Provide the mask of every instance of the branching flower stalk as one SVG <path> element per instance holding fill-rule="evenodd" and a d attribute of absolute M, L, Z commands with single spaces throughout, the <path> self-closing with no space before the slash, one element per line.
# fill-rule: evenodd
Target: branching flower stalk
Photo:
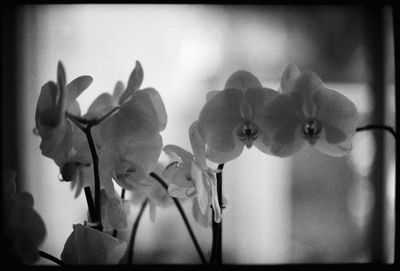
<path fill-rule="evenodd" d="M 174 197 L 171 197 L 180 213 L 183 220 L 187 228 L 194 245 L 200 257 L 203 264 L 207 264 L 206 258 L 204 256 L 201 249 L 199 244 L 187 218 L 183 208 L 182 207 L 179 201 L 179 200 Z M 151 172 L 149 175 L 159 182 L 168 192 L 168 186 L 166 182 L 158 175 L 154 172 Z"/>
<path fill-rule="evenodd" d="M 92 222 L 98 224 L 94 226 L 98 230 L 102 231 L 103 229 L 101 217 L 101 201 L 100 197 L 101 191 L 101 187 L 99 169 L 99 160 L 95 145 L 91 131 L 91 128 L 99 124 L 108 117 L 120 109 L 120 107 L 115 107 L 109 112 L 100 118 L 92 120 L 88 120 L 83 118 L 77 117 L 73 115 L 68 112 L 65 112 L 65 116 L 70 120 L 80 129 L 84 132 L 87 138 L 93 162 L 94 178 L 95 193 L 94 206 L 94 217 L 92 217 Z M 92 210 L 91 216 L 93 216 L 93 208 L 91 208 L 89 202 L 91 201 L 88 199 L 89 212 Z M 85 191 L 86 195 L 87 195 L 86 189 Z"/>

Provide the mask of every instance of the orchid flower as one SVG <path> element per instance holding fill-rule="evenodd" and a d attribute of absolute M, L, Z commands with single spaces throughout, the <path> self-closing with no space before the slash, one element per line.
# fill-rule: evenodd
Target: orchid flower
<path fill-rule="evenodd" d="M 245 145 L 248 149 L 253 145 L 265 153 L 271 153 L 268 138 L 260 128 L 263 124 L 263 117 L 262 113 L 277 94 L 279 93 L 271 89 L 262 87 L 260 82 L 252 73 L 241 70 L 232 74 L 228 79 L 225 85 L 225 89 L 221 91 L 213 91 L 208 93 L 206 104 L 202 109 L 199 116 L 199 132 L 207 147 L 206 157 L 212 161 L 218 163 L 224 163 L 234 159 L 240 155 Z"/>
<path fill-rule="evenodd" d="M 27 192 L 16 192 L 16 185 L 15 181 L 16 173 L 15 171 L 5 170 L 3 177 L 3 239 L 5 243 L 5 247 L 11 255 L 16 254 L 19 259 L 26 263 L 33 263 L 39 259 L 38 247 L 43 243 L 46 235 L 46 228 L 43 220 L 36 210 L 33 208 L 34 200 L 31 194 Z"/>
<path fill-rule="evenodd" d="M 112 178 L 123 188 L 129 190 L 134 190 L 137 185 L 145 180 L 150 172 L 155 168 L 162 149 L 162 139 L 160 132 L 165 129 L 167 121 L 166 111 L 161 97 L 155 89 L 149 88 L 138 90 L 136 85 L 130 81 L 128 87 L 122 95 L 119 101 L 121 101 L 120 110 L 106 119 L 94 128 L 94 138 L 98 145 L 101 178 L 109 183 Z M 107 193 L 112 193 L 111 187 L 105 187 Z M 128 90 L 129 96 L 124 95 Z M 133 72 L 131 76 L 136 74 Z"/>
<path fill-rule="evenodd" d="M 201 137 L 198 128 L 198 122 L 196 121 L 189 127 L 190 141 L 194 155 L 178 146 L 174 145 L 166 145 L 163 152 L 180 157 L 181 161 L 180 163 L 176 161 L 170 164 L 166 169 L 163 175 L 168 179 L 171 180 L 168 191 L 171 196 L 179 198 L 189 198 L 196 197 L 197 205 L 203 215 L 211 217 L 211 205 L 214 211 L 214 221 L 218 223 L 221 221 L 221 209 L 218 200 L 216 180 L 215 174 L 219 170 L 213 170 L 207 166 L 205 157 L 206 153 L 204 142 Z M 194 213 L 195 217 L 198 222 L 203 219 Z M 204 225 L 204 221 L 200 223 Z"/>
<path fill-rule="evenodd" d="M 269 132 L 271 136 L 270 141 L 271 150 L 274 155 L 284 157 L 289 156 L 301 150 L 307 142 L 328 155 L 339 157 L 345 155 L 352 149 L 351 140 L 352 135 L 355 133 L 358 122 L 358 115 L 356 106 L 347 97 L 335 90 L 326 87 L 319 77 L 314 72 L 300 72 L 295 65 L 289 64 L 283 73 L 280 88 L 282 93 L 271 102 L 264 112 L 264 119 L 262 129 Z"/>
<path fill-rule="evenodd" d="M 89 76 L 81 76 L 66 85 L 66 76 L 63 64 L 59 61 L 57 69 L 57 83 L 50 81 L 43 85 L 37 104 L 35 119 L 38 133 L 42 139 L 40 146 L 43 155 L 54 160 L 56 164 L 60 167 L 64 166 L 82 145 L 86 144 L 86 139 L 84 134 L 64 116 L 67 111 L 73 115 L 80 116 L 80 107 L 76 99 L 91 83 L 93 79 Z M 80 156 L 80 163 L 90 163 L 90 152 Z"/>
<path fill-rule="evenodd" d="M 127 245 L 127 242 L 114 237 L 104 232 L 92 228 L 85 223 L 84 225 L 80 224 L 73 225 L 73 231 L 66 241 L 61 256 L 61 260 L 67 264 L 74 265 L 82 264 L 86 265 L 91 264 L 117 264 L 122 257 Z"/>
<path fill-rule="evenodd" d="M 93 136 L 99 158 L 99 162 L 101 185 L 111 198 L 115 192 L 112 178 L 123 188 L 129 190 L 134 190 L 139 183 L 144 181 L 149 173 L 154 169 L 162 149 L 162 138 L 159 132 L 165 129 L 167 120 L 166 110 L 161 97 L 154 88 L 139 89 L 143 79 L 143 71 L 139 62 L 137 60 L 136 65 L 129 78 L 127 87 L 124 91 L 122 82 L 117 83 L 112 95 L 104 93 L 97 97 L 90 106 L 87 113 L 82 118 L 91 120 L 100 118 L 118 106 L 119 110 L 104 120 L 98 125 L 93 127 Z M 76 197 L 84 186 L 93 186 L 93 168 L 91 164 L 76 164 L 74 159 L 68 165 L 71 169 L 71 174 L 75 182 L 71 185 L 76 188 Z M 83 153 L 87 152 L 87 145 L 81 148 Z M 75 157 L 79 157 L 80 153 L 78 150 Z"/>

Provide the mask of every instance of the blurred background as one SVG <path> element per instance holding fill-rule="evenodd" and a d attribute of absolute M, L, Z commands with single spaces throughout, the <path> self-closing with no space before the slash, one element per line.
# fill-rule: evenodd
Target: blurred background
<path fill-rule="evenodd" d="M 390 7 L 383 8 L 382 35 L 371 38 L 371 21 L 366 20 L 369 11 L 357 6 L 286 6 L 168 5 L 50 5 L 18 6 L 15 41 L 17 62 L 10 63 L 10 67 L 15 67 L 15 101 L 6 100 L 3 104 L 3 118 L 4 140 L 3 167 L 12 167 L 18 171 L 18 189 L 33 193 L 36 208 L 45 221 L 48 234 L 41 249 L 59 258 L 73 224 L 82 223 L 86 218 L 86 201 L 83 194 L 76 199 L 68 183 L 59 181 L 59 170 L 53 161 L 41 155 L 39 147 L 41 139 L 33 134 L 35 109 L 41 86 L 50 80 L 56 80 L 57 61 L 61 60 L 65 66 L 68 82 L 81 75 L 91 75 L 95 81 L 78 99 L 83 113 L 100 93 L 112 92 L 117 80 L 127 81 L 138 59 L 144 68 L 144 87 L 155 87 L 160 93 L 167 109 L 168 125 L 162 133 L 164 144 L 176 144 L 190 151 L 188 128 L 198 117 L 208 91 L 221 90 L 230 74 L 239 69 L 250 71 L 260 79 L 265 87 L 277 89 L 282 71 L 289 62 L 293 62 L 302 70 L 313 70 L 330 87 L 338 90 L 352 100 L 358 108 L 361 116 L 360 126 L 376 122 L 395 127 L 393 33 Z M 309 147 L 290 158 L 284 159 L 265 155 L 255 148 L 245 149 L 239 158 L 226 164 L 224 170 L 223 192 L 229 203 L 223 213 L 223 262 L 235 264 L 304 263 L 345 263 L 379 261 L 393 262 L 394 220 L 395 141 L 390 135 L 365 131 L 356 134 L 353 139 L 353 152 L 342 158 L 329 157 Z M 150 221 L 147 209 L 139 227 L 135 249 L 135 263 L 201 263 L 178 211 L 173 207 L 158 209 L 155 222 Z M 191 202 L 184 202 L 184 206 L 205 255 L 209 255 L 211 247 L 211 230 L 196 223 L 191 215 Z M 385 74 L 376 73 L 375 56 L 381 56 Z M 133 205 L 130 218 L 132 223 L 140 207 Z M 384 82 L 383 88 L 374 88 L 376 80 Z M 375 40 L 385 47 L 371 45 L 370 40 Z M 53 264 L 43 258 L 37 264 Z"/>

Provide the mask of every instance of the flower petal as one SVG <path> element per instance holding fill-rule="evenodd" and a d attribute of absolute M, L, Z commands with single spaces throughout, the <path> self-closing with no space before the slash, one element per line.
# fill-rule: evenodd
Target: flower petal
<path fill-rule="evenodd" d="M 136 61 L 136 64 L 134 69 L 130 75 L 129 79 L 128 80 L 128 84 L 126 90 L 122 94 L 119 100 L 119 104 L 123 104 L 131 95 L 139 89 L 143 81 L 143 79 L 144 73 L 141 65 L 139 61 Z"/>
<path fill-rule="evenodd" d="M 283 157 L 288 156 L 300 150 L 305 143 L 299 128 L 305 119 L 303 114 L 298 109 L 296 102 L 290 93 L 284 93 L 286 94 L 281 94 L 274 99 L 267 108 L 264 113 L 264 118 L 262 124 L 263 138 L 262 142 L 257 142 L 257 147 L 263 147 L 261 144 L 271 147 L 271 152 L 275 155 Z M 265 151 L 269 151 L 267 147 Z"/>
<path fill-rule="evenodd" d="M 294 154 L 300 151 L 304 146 L 306 141 L 302 137 L 302 133 L 300 127 L 296 127 L 290 123 L 288 126 L 285 126 L 276 133 L 274 135 L 273 140 L 271 144 L 271 152 L 275 155 L 282 157 L 286 157 Z"/>
<path fill-rule="evenodd" d="M 211 91 L 206 94 L 206 102 L 207 102 L 214 97 L 214 96 L 220 92 L 221 91 L 213 90 L 215 91 Z"/>
<path fill-rule="evenodd" d="M 326 154 L 332 156 L 337 157 L 341 157 L 347 155 L 352 149 L 351 138 L 347 138 L 346 140 L 339 143 L 333 144 L 327 142 L 326 138 L 325 131 L 322 131 L 320 138 L 318 139 L 314 145 L 317 149 Z"/>
<path fill-rule="evenodd" d="M 90 76 L 80 76 L 69 83 L 66 87 L 66 98 L 65 96 L 66 102 L 66 109 L 68 110 L 69 107 L 72 103 L 74 101 L 80 96 L 83 91 L 89 87 L 93 80 L 94 79 Z"/>
<path fill-rule="evenodd" d="M 238 157 L 242 152 L 244 148 L 244 146 L 243 142 L 239 140 L 240 139 L 236 136 L 237 134 L 237 130 L 236 128 L 233 132 L 234 148 L 233 150 L 226 152 L 217 151 L 212 149 L 207 146 L 206 149 L 206 158 L 213 162 L 221 164 L 221 163 L 225 163 L 234 159 Z"/>
<path fill-rule="evenodd" d="M 84 118 L 89 119 L 93 119 L 102 117 L 104 115 L 110 111 L 114 107 L 113 103 L 113 99 L 111 95 L 108 93 L 103 93 L 100 95 L 92 102 L 87 111 L 87 114 L 85 114 Z"/>
<path fill-rule="evenodd" d="M 157 91 L 154 89 L 149 88 L 136 92 L 123 104 L 118 112 L 109 118 L 110 119 L 113 117 L 115 124 L 116 137 L 120 140 L 124 141 L 123 137 L 128 137 L 131 139 L 132 137 L 145 138 L 153 133 L 161 131 L 166 125 L 167 117 L 165 108 L 161 98 Z"/>
<path fill-rule="evenodd" d="M 199 131 L 201 136 L 210 149 L 212 149 L 217 152 L 229 152 L 234 150 L 236 146 L 234 138 L 235 137 L 234 132 L 237 126 L 244 122 L 239 111 L 244 99 L 244 92 L 238 89 L 225 89 L 216 95 L 206 103 L 200 113 L 199 120 Z"/>
<path fill-rule="evenodd" d="M 320 90 L 324 89 L 325 87 L 319 76 L 312 72 L 302 72 L 297 78 L 291 90 L 290 94 L 295 102 L 297 108 L 301 108 L 303 114 L 308 118 L 315 117 L 316 112 L 317 108 L 317 103 L 315 102 L 314 95 L 320 92 Z"/>
<path fill-rule="evenodd" d="M 296 79 L 300 76 L 300 72 L 295 64 L 291 63 L 289 63 L 286 67 L 283 73 L 281 78 L 280 89 L 283 93 L 291 91 L 292 88 Z"/>
<path fill-rule="evenodd" d="M 168 192 L 170 196 L 180 198 L 190 198 L 195 195 L 195 190 L 194 185 L 190 182 L 185 182 L 187 183 L 186 187 L 184 186 L 180 186 L 176 185 L 173 183 L 168 185 Z"/>
<path fill-rule="evenodd" d="M 164 146 L 163 150 L 167 155 L 175 154 L 178 156 L 179 156 L 183 163 L 189 163 L 193 160 L 193 156 L 191 153 L 176 145 L 169 144 L 169 145 Z"/>
<path fill-rule="evenodd" d="M 199 167 L 203 170 L 207 169 L 205 153 L 205 144 L 199 132 L 198 125 L 198 121 L 195 121 L 189 128 L 189 136 L 191 145 L 194 155 L 194 157 Z"/>
<path fill-rule="evenodd" d="M 196 222 L 205 227 L 206 227 L 210 226 L 211 222 L 211 210 L 207 211 L 206 214 L 203 214 L 200 210 L 200 208 L 197 200 L 193 200 L 195 201 L 192 201 L 192 213 L 194 218 Z M 209 208 L 210 210 L 210 207 Z"/>
<path fill-rule="evenodd" d="M 212 207 L 214 211 L 214 220 L 216 223 L 220 223 L 222 219 L 222 214 L 218 199 L 217 184 L 216 178 L 215 175 L 208 172 L 207 171 L 206 176 L 207 180 L 210 186 L 211 194 L 212 202 L 211 200 Z"/>
<path fill-rule="evenodd" d="M 314 94 L 314 102 L 317 106 L 316 118 L 320 120 L 324 126 L 334 127 L 342 132 L 346 138 L 352 136 L 355 132 L 356 128 L 358 124 L 358 114 L 357 109 L 353 102 L 349 100 L 346 96 L 334 90 L 327 88 L 323 88 Z M 326 139 L 328 143 L 336 143 L 344 140 L 343 136 L 336 136 L 332 133 L 332 129 L 326 131 Z"/>
<path fill-rule="evenodd" d="M 242 90 L 246 90 L 249 88 L 261 88 L 262 86 L 261 82 L 251 73 L 247 71 L 243 70 L 239 70 L 239 71 L 234 72 L 228 79 L 225 85 L 225 89 L 229 89 L 229 88 Z"/>
<path fill-rule="evenodd" d="M 125 149 L 119 149 L 120 156 L 122 160 L 116 165 L 115 174 L 117 176 L 116 181 L 120 186 L 128 190 L 133 190 L 136 186 L 141 184 L 139 182 L 147 178 L 147 176 L 155 167 L 161 152 L 162 144 L 162 137 L 158 134 L 153 135 L 153 136 L 141 141 L 136 140 L 132 141 L 125 145 Z M 122 162 L 125 162 L 125 167 Z"/>
<path fill-rule="evenodd" d="M 203 177 L 203 173 L 199 167 L 193 162 L 191 165 L 191 174 L 194 185 L 196 189 L 197 200 L 201 211 L 204 214 L 206 214 L 207 209 L 209 206 L 209 196 L 205 186 L 204 185 Z"/>
<path fill-rule="evenodd" d="M 112 97 L 113 101 L 114 104 L 117 105 L 119 104 L 119 101 L 122 95 L 125 88 L 123 83 L 122 81 L 118 81 L 115 86 L 114 89 Z"/>
<path fill-rule="evenodd" d="M 113 237 L 110 235 L 87 226 L 77 224 L 72 226 L 74 230 L 68 238 L 64 246 L 61 256 L 61 260 L 68 264 L 108 264 L 109 255 L 116 247 L 120 245 L 123 241 Z"/>
<path fill-rule="evenodd" d="M 41 90 L 37 104 L 35 119 L 38 130 L 39 135 L 42 136 L 42 126 L 51 127 L 56 127 L 59 123 L 61 119 L 61 115 L 60 108 L 56 107 L 57 99 L 58 94 L 59 96 L 59 91 L 56 84 L 51 80 L 42 86 Z"/>
<path fill-rule="evenodd" d="M 280 93 L 272 89 L 266 88 L 249 88 L 245 93 L 245 98 L 248 104 L 250 105 L 252 113 L 251 114 L 251 122 L 255 124 L 259 127 L 263 127 L 264 113 L 267 108 L 271 103 Z"/>

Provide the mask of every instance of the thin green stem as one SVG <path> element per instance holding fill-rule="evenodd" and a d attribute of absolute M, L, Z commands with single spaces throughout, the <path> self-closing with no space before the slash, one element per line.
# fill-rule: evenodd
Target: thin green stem
<path fill-rule="evenodd" d="M 222 218 L 219 224 L 213 220 L 212 221 L 212 249 L 210 259 L 210 264 L 221 265 L 222 263 Z M 221 206 L 221 214 L 223 209 L 224 208 L 222 200 L 222 172 L 224 165 L 225 164 L 219 164 L 218 167 L 219 172 L 216 174 L 217 184 L 218 201 Z M 214 218 L 214 209 L 212 209 L 213 216 Z"/>
<path fill-rule="evenodd" d="M 383 130 L 387 131 L 391 133 L 395 140 L 397 140 L 397 134 L 395 130 L 392 127 L 384 125 L 374 124 L 370 124 L 372 125 L 368 125 L 361 127 L 356 128 L 356 132 L 358 132 L 370 130 Z"/>
<path fill-rule="evenodd" d="M 61 260 L 43 251 L 39 250 L 38 253 L 39 251 L 39 256 L 43 258 L 47 259 L 61 266 L 67 266 L 67 264 Z"/>
<path fill-rule="evenodd" d="M 199 244 L 187 218 L 183 208 L 182 207 L 180 203 L 176 198 L 172 197 L 171 197 L 175 204 L 178 210 L 179 211 L 189 233 L 195 247 L 203 264 L 207 263 L 206 259 L 203 254 Z M 154 172 L 151 172 L 150 175 L 152 177 L 156 180 L 167 190 L 168 190 L 168 186 L 166 182 L 159 176 Z"/>
<path fill-rule="evenodd" d="M 133 251 L 135 239 L 139 224 L 145 208 L 149 202 L 149 201 L 147 198 L 142 204 L 138 214 L 133 225 L 133 226 L 129 242 L 126 252 L 122 259 L 121 258 L 120 264 L 132 264 L 133 259 L 133 255 L 134 249 Z"/>

